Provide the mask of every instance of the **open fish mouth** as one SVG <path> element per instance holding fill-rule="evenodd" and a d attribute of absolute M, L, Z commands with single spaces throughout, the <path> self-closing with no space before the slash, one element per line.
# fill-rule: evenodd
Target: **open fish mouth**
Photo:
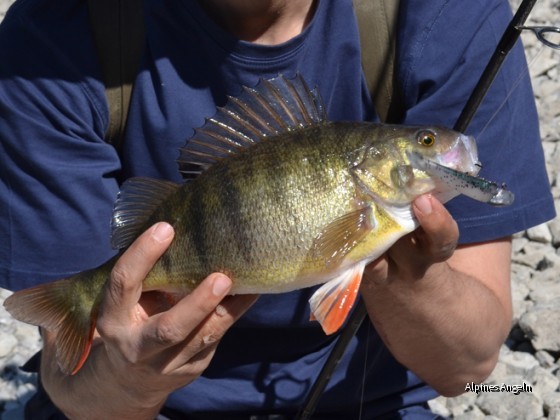
<path fill-rule="evenodd" d="M 456 142 L 450 150 L 437 156 L 437 163 L 445 167 L 457 170 L 462 169 L 462 171 L 472 175 L 477 175 L 482 167 L 482 165 L 478 159 L 477 145 L 475 139 L 471 136 L 460 134 L 458 137 Z"/>

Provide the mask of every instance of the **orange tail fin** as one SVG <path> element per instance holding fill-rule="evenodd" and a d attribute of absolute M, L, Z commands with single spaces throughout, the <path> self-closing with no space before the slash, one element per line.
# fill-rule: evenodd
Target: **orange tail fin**
<path fill-rule="evenodd" d="M 91 348 L 101 292 L 105 281 L 101 281 L 105 270 L 96 269 L 84 272 L 72 277 L 18 291 L 7 298 L 4 303 L 6 310 L 15 318 L 23 322 L 38 326 L 57 333 L 56 342 L 56 352 L 58 364 L 63 372 L 67 374 L 74 374 L 81 368 L 88 356 Z"/>
<path fill-rule="evenodd" d="M 365 263 L 359 263 L 345 271 L 339 276 L 325 284 L 315 292 L 309 300 L 311 308 L 311 320 L 317 320 L 321 325 L 325 333 L 329 335 L 336 332 L 342 326 L 353 306 L 357 297 L 363 273 L 365 267 Z"/>

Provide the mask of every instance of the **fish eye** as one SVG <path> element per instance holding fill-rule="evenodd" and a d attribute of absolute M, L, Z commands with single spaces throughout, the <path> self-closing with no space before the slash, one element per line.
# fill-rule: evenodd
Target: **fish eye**
<path fill-rule="evenodd" d="M 430 147 L 434 145 L 436 140 L 436 135 L 435 133 L 431 131 L 423 130 L 424 131 L 420 131 L 417 135 L 417 140 L 419 144 L 423 146 Z"/>

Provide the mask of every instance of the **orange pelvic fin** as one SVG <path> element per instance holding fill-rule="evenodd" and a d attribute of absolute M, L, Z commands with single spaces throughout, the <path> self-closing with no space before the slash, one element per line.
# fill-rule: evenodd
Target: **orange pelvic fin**
<path fill-rule="evenodd" d="M 39 326 L 56 333 L 56 356 L 61 371 L 67 374 L 75 374 L 84 364 L 91 349 L 99 301 L 99 294 L 87 295 L 96 289 L 89 280 L 98 273 L 97 270 L 90 270 L 72 277 L 18 291 L 7 298 L 4 303 L 6 310 L 15 318 L 23 322 Z"/>
<path fill-rule="evenodd" d="M 317 320 L 321 325 L 324 331 L 328 335 L 334 333 L 341 327 L 351 310 L 356 300 L 365 266 L 365 263 L 360 263 L 351 267 L 345 271 L 339 276 L 328 282 L 318 289 L 309 300 L 311 308 L 311 320 Z"/>

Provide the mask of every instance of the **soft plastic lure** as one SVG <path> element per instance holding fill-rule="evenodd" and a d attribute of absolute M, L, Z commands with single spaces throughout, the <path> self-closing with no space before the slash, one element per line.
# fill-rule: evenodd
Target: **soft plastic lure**
<path fill-rule="evenodd" d="M 426 158 L 417 152 L 410 152 L 408 157 L 413 167 L 426 172 L 431 176 L 436 177 L 446 184 L 452 187 L 461 194 L 469 197 L 477 201 L 484 202 L 496 206 L 507 206 L 512 204 L 514 200 L 514 195 L 511 191 L 507 190 L 505 184 L 499 185 L 496 183 L 480 177 L 470 175 L 439 164 Z"/>

